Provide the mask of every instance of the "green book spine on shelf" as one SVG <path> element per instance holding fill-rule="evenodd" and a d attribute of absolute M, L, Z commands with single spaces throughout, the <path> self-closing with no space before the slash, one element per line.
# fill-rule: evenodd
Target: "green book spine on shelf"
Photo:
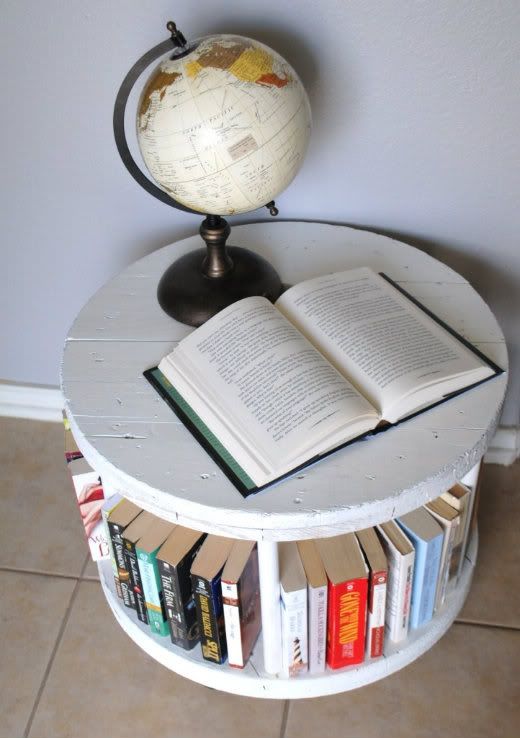
<path fill-rule="evenodd" d="M 151 552 L 144 551 L 137 546 L 136 551 L 148 616 L 149 625 L 153 633 L 163 636 L 169 636 L 169 629 L 164 604 L 161 580 L 156 556 L 158 548 Z"/>

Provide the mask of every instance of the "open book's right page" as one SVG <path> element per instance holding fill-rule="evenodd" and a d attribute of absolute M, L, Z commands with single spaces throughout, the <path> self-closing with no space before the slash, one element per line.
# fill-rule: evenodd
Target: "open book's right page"
<path fill-rule="evenodd" d="M 347 377 L 378 410 L 382 419 L 393 423 L 441 400 L 446 396 L 494 375 L 496 371 L 487 364 L 381 276 L 368 268 L 358 268 L 305 281 L 287 290 L 275 305 L 293 324 L 297 326 L 342 374 Z"/>

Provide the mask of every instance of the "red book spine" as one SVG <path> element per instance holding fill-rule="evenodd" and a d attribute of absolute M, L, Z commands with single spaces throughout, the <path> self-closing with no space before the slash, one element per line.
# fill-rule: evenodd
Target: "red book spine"
<path fill-rule="evenodd" d="M 365 648 L 365 632 L 368 582 L 368 578 L 359 578 L 334 585 L 329 580 L 328 587 L 328 621 L 327 644 L 327 663 L 330 668 L 337 669 L 360 663 L 364 660 Z"/>

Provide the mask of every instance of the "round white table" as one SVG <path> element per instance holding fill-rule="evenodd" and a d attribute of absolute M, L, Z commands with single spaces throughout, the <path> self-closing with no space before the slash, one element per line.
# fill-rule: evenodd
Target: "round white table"
<path fill-rule="evenodd" d="M 280 635 L 272 615 L 278 606 L 276 541 L 329 536 L 374 525 L 416 508 L 435 497 L 476 468 L 494 433 L 506 389 L 507 373 L 384 433 L 347 447 L 301 473 L 245 500 L 142 376 L 142 371 L 156 365 L 191 329 L 164 315 L 156 300 L 157 284 L 163 272 L 176 257 L 200 246 L 200 237 L 194 236 L 154 252 L 129 266 L 98 291 L 78 315 L 66 340 L 62 369 L 62 386 L 72 431 L 88 463 L 100 473 L 106 490 L 119 493 L 160 517 L 207 532 L 258 540 L 262 577 L 263 639 L 272 645 Z M 234 227 L 230 243 L 253 249 L 272 262 L 285 283 L 292 284 L 320 274 L 363 266 L 384 272 L 500 366 L 507 369 L 507 353 L 503 336 L 491 311 L 466 280 L 445 265 L 413 247 L 373 233 L 340 226 L 301 222 L 267 222 Z M 148 633 L 110 591 L 111 574 L 102 566 L 102 581 L 107 599 L 120 623 L 136 642 L 172 669 L 205 684 L 241 694 L 289 698 L 332 693 L 369 683 L 407 664 L 430 647 L 450 625 L 463 603 L 473 571 L 469 561 L 461 586 L 429 626 L 414 633 L 405 645 L 377 661 L 321 676 L 284 680 L 270 676 L 277 671 L 276 658 L 268 647 L 264 664 L 260 642 L 247 668 L 241 672 L 205 662 L 196 654 L 181 651 Z"/>

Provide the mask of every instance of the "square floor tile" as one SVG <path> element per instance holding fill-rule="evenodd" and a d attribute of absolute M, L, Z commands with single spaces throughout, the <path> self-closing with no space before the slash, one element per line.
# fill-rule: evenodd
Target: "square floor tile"
<path fill-rule="evenodd" d="M 113 738 L 133 738 L 137 736 L 208 737 L 245 738 L 279 738 L 283 711 L 283 702 L 237 697 L 204 687 L 174 674 L 156 662 L 133 643 L 118 625 L 109 610 L 99 584 L 82 581 L 28 738 L 90 738 L 95 735 Z"/>
<path fill-rule="evenodd" d="M 465 625 L 454 625 L 442 640 L 421 658 L 399 672 L 371 685 L 339 695 L 291 702 L 285 738 L 310 738 L 339 735 L 348 738 L 473 738 L 512 738 L 519 735 L 520 719 L 520 674 L 518 668 L 520 656 L 520 632 Z"/>
<path fill-rule="evenodd" d="M 52 573 L 79 575 L 88 550 L 69 473 L 64 459 L 64 433 L 62 424 L 0 417 L 0 469 L 0 566 Z"/>
<path fill-rule="evenodd" d="M 2 645 L 0 663 L 0 735 L 11 738 L 17 738 L 23 735 L 57 638 L 75 584 L 73 580 L 24 573 L 0 571 L 0 590 L 2 594 L 2 602 L 0 608 L 0 641 Z"/>
<path fill-rule="evenodd" d="M 518 544 L 518 532 L 520 520 L 520 461 L 510 466 L 490 465 L 484 463 L 478 515 L 479 548 L 476 568 L 469 596 L 459 617 L 471 621 L 518 627 L 520 629 L 520 587 L 518 587 L 518 573 L 520 569 L 520 548 Z"/>

